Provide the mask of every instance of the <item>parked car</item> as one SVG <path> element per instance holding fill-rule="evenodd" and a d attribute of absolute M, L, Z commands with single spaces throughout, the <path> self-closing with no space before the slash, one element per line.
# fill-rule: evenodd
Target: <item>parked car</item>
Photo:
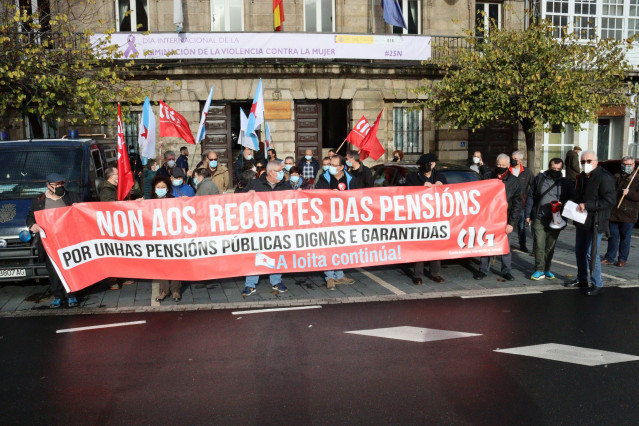
<path fill-rule="evenodd" d="M 401 186 L 405 184 L 407 175 L 418 172 L 418 166 L 413 163 L 400 163 L 394 162 L 375 165 L 371 169 L 373 176 L 375 186 Z M 436 166 L 438 172 L 443 174 L 446 178 L 449 184 L 458 183 L 471 182 L 480 180 L 480 175 L 467 167 L 455 164 L 443 163 L 438 162 Z"/>
<path fill-rule="evenodd" d="M 26 227 L 26 217 L 30 208 L 32 199 L 46 190 L 46 175 L 55 172 L 64 176 L 67 190 L 80 193 L 85 201 L 97 200 L 97 186 L 104 178 L 104 172 L 106 168 L 117 164 L 117 144 L 112 141 L 98 141 L 90 139 L 58 139 L 56 140 L 24 140 L 0 142 L 0 154 L 3 164 L 0 174 L 0 282 L 47 278 L 48 274 L 44 263 L 38 263 L 37 236 L 32 235 Z"/>

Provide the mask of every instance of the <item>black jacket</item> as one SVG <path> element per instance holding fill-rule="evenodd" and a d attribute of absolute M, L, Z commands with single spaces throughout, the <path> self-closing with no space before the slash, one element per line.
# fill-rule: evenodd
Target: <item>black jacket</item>
<path fill-rule="evenodd" d="M 549 177 L 547 171 L 538 174 L 533 181 L 527 194 L 525 205 L 525 217 L 534 221 L 539 216 L 540 210 L 542 215 L 551 214 L 549 209 L 551 201 L 558 200 L 565 206 L 566 201 L 575 197 L 574 184 L 568 177 L 562 177 L 558 180 L 557 184 L 550 189 L 543 198 L 539 198 L 555 181 Z"/>
<path fill-rule="evenodd" d="M 607 171 L 601 167 L 596 167 L 587 178 L 584 172 L 580 174 L 576 189 L 576 196 L 572 201 L 578 204 L 584 203 L 588 214 L 585 224 L 575 222 L 575 226 L 579 228 L 591 230 L 594 228 L 600 233 L 608 233 L 609 220 L 611 208 L 615 205 L 616 199 L 615 192 L 614 177 Z"/>
<path fill-rule="evenodd" d="M 523 199 L 524 205 L 526 202 L 526 198 L 530 187 L 535 177 L 530 169 L 524 168 L 517 177 L 519 180 L 521 188 Z M 519 166 L 522 167 L 524 166 Z"/>
<path fill-rule="evenodd" d="M 629 188 L 629 192 L 624 198 L 619 209 L 617 206 L 623 194 L 623 190 L 627 188 L 632 174 L 624 174 L 618 173 L 614 175 L 615 180 L 616 194 L 617 198 L 615 204 L 610 213 L 610 221 L 628 223 L 636 223 L 639 216 L 639 178 L 636 176 Z"/>
<path fill-rule="evenodd" d="M 30 229 L 35 223 L 36 225 L 35 212 L 42 210 L 45 208 L 46 197 L 44 192 L 40 195 L 32 200 L 31 206 L 26 218 L 26 226 Z M 79 202 L 82 202 L 82 198 L 80 194 L 73 192 L 65 192 L 62 199 L 66 207 Z M 45 258 L 45 251 L 40 238 L 39 234 L 36 235 L 38 254 L 38 261 L 43 262 Z"/>
<path fill-rule="evenodd" d="M 357 181 L 359 188 L 369 188 L 374 186 L 373 176 L 371 171 L 368 167 L 361 163 L 360 162 L 360 166 L 357 170 L 350 168 L 349 172 Z"/>
<path fill-rule="evenodd" d="M 266 192 L 288 190 L 292 190 L 291 182 L 283 179 L 274 186 L 276 187 L 272 187 L 266 179 L 267 173 L 265 172 L 258 178 L 251 180 L 247 186 L 243 188 L 241 192 L 247 192 L 253 190 L 256 192 Z"/>
<path fill-rule="evenodd" d="M 508 171 L 506 177 L 501 181 L 504 183 L 506 191 L 507 207 L 507 222 L 514 228 L 516 228 L 519 222 L 521 213 L 523 206 L 523 199 L 521 187 L 519 179 L 509 172 Z M 485 174 L 482 178 L 483 180 L 492 179 L 498 179 L 496 172 L 492 171 Z"/>
<path fill-rule="evenodd" d="M 570 150 L 566 155 L 565 162 L 566 176 L 574 182 L 579 174 L 581 170 L 579 162 L 579 155 L 575 150 Z"/>
<path fill-rule="evenodd" d="M 442 182 L 442 184 L 447 184 L 446 177 L 435 169 L 432 172 L 430 177 L 426 177 L 424 173 L 420 172 L 414 173 L 409 174 L 406 179 L 405 186 L 423 186 L 427 180 L 428 181 L 433 184 L 438 181 Z"/>

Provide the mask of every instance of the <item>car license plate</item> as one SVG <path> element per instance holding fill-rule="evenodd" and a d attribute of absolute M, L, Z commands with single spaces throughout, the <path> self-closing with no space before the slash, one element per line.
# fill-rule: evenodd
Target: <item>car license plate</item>
<path fill-rule="evenodd" d="M 0 278 L 22 277 L 26 277 L 26 269 L 0 269 Z"/>

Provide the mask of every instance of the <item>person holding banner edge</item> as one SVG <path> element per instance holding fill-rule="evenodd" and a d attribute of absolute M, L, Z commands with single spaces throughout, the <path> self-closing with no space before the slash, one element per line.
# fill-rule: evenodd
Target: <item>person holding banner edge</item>
<path fill-rule="evenodd" d="M 497 179 L 505 185 L 507 206 L 507 223 L 505 231 L 509 235 L 518 224 L 523 206 L 523 199 L 521 187 L 519 179 L 510 173 L 510 157 L 503 153 L 497 157 L 495 170 L 487 173 L 482 177 L 483 180 L 492 179 Z M 500 257 L 502 264 L 501 269 L 502 277 L 511 282 L 515 279 L 511 273 L 511 265 L 512 255 L 510 249 L 510 241 L 507 239 L 509 250 L 508 254 L 502 255 Z M 480 258 L 480 268 L 474 277 L 477 280 L 482 280 L 488 275 L 490 264 L 490 256 L 485 256 Z"/>
<path fill-rule="evenodd" d="M 251 193 L 252 192 L 263 192 L 292 190 L 291 183 L 284 178 L 283 164 L 278 160 L 270 160 L 266 167 L 266 172 L 259 178 L 252 180 L 241 192 Z M 246 297 L 251 295 L 256 292 L 256 286 L 259 281 L 259 275 L 253 275 L 245 277 L 245 287 L 242 292 L 242 296 Z M 282 274 L 269 274 L 269 280 L 273 291 L 283 293 L 288 291 L 287 287 L 282 282 Z"/>
<path fill-rule="evenodd" d="M 316 189 L 348 190 L 355 189 L 359 189 L 357 181 L 345 170 L 346 162 L 345 158 L 337 154 L 330 158 L 329 170 L 324 173 L 317 184 Z M 336 284 L 353 284 L 355 280 L 345 276 L 343 270 L 328 270 L 324 272 L 328 290 L 335 290 Z"/>
<path fill-rule="evenodd" d="M 30 232 L 38 235 L 44 230 L 36 223 L 35 216 L 35 212 L 42 210 L 69 206 L 82 201 L 79 194 L 71 192 L 65 190 L 65 178 L 61 175 L 57 173 L 52 173 L 46 176 L 46 184 L 47 190 L 39 196 L 33 199 L 26 220 L 26 225 Z M 79 306 L 74 292 L 67 293 L 54 265 L 44 249 L 41 238 L 38 238 L 37 242 L 39 261 L 45 260 L 47 270 L 54 299 L 49 306 L 53 309 L 60 308 L 65 297 L 69 308 Z"/>

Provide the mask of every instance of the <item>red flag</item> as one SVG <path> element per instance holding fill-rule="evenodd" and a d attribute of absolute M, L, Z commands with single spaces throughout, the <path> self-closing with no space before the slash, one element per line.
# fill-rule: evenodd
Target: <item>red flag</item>
<path fill-rule="evenodd" d="M 370 130 L 370 125 L 363 115 L 359 121 L 351 131 L 346 138 L 346 140 L 355 146 L 360 148 L 361 143 Z"/>
<path fill-rule="evenodd" d="M 160 107 L 160 130 L 159 137 L 178 137 L 183 139 L 188 143 L 195 144 L 195 140 L 187 121 L 184 117 L 161 100 L 159 101 Z"/>
<path fill-rule="evenodd" d="M 274 30 L 277 31 L 282 31 L 282 24 L 285 19 L 284 15 L 283 0 L 273 0 L 273 8 Z"/>
<path fill-rule="evenodd" d="M 374 160 L 378 160 L 385 152 L 385 149 L 384 149 L 376 136 L 379 124 L 379 121 L 384 110 L 382 109 L 375 122 L 372 128 L 366 135 L 359 146 L 360 150 L 360 160 L 364 160 L 370 155 Z"/>
<path fill-rule="evenodd" d="M 131 170 L 127 147 L 125 141 L 124 137 L 120 103 L 118 103 L 118 130 L 117 134 L 118 138 L 118 161 L 117 159 L 118 177 L 117 195 L 119 202 L 126 198 L 134 184 L 133 176 Z"/>

